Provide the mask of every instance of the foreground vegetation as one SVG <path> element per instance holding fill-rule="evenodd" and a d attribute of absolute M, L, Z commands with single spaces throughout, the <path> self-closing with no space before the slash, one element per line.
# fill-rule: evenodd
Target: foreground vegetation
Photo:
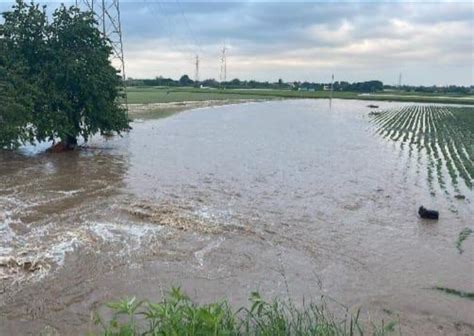
<path fill-rule="evenodd" d="M 128 102 L 132 104 L 140 104 L 161 103 L 195 101 L 218 100 L 272 99 L 327 99 L 331 97 L 331 91 L 300 91 L 277 89 L 225 89 L 178 87 L 128 87 Z M 411 95 L 407 94 L 381 95 L 362 95 L 357 92 L 333 92 L 332 97 L 339 99 L 351 99 L 373 101 L 389 101 L 439 103 L 466 104 L 474 104 L 474 97 L 470 96 L 466 96 L 462 98 L 450 97 L 439 97 L 428 94 L 421 94 Z"/>
<path fill-rule="evenodd" d="M 102 334 L 107 336 L 155 335 L 260 335 L 270 336 L 289 335 L 342 336 L 349 335 L 387 335 L 395 330 L 396 323 L 392 322 L 386 325 L 364 327 L 360 321 L 359 314 L 353 315 L 346 312 L 345 319 L 337 319 L 329 310 L 325 304 L 307 304 L 298 310 L 293 304 L 276 300 L 271 303 L 264 301 L 258 293 L 253 293 L 250 298 L 251 305 L 250 309 L 242 308 L 234 312 L 227 301 L 203 305 L 194 304 L 180 289 L 175 288 L 161 303 L 154 303 L 142 301 L 138 302 L 134 299 L 121 301 L 108 304 L 108 308 L 112 310 L 113 314 L 112 318 L 106 321 L 97 314 L 95 318 L 96 324 L 102 327 Z"/>

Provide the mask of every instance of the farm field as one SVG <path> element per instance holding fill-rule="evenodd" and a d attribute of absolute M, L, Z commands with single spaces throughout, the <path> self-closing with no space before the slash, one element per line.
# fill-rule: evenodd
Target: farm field
<path fill-rule="evenodd" d="M 431 105 L 411 105 L 374 114 L 373 122 L 377 125 L 377 133 L 385 138 L 398 143 L 401 150 L 406 151 L 419 165 L 422 160 L 426 161 L 426 180 L 433 195 L 439 190 L 448 196 L 450 195 L 460 199 L 464 198 L 466 193 L 472 193 L 474 177 L 474 107 L 459 107 Z"/>
<path fill-rule="evenodd" d="M 151 87 L 128 87 L 128 103 L 133 104 L 165 103 L 193 101 L 224 100 L 234 100 L 263 99 L 267 100 L 278 99 L 295 99 L 299 98 L 314 99 L 325 99 L 330 98 L 331 94 L 329 91 L 318 91 L 314 92 L 304 91 L 274 90 L 257 90 L 227 89 L 223 90 L 219 89 L 177 88 Z M 389 101 L 439 103 L 468 104 L 474 104 L 474 96 L 450 97 L 438 97 L 430 94 L 422 95 L 412 95 L 408 94 L 392 95 L 368 95 L 352 92 L 333 92 L 333 98 L 342 99 L 351 99 L 375 101 Z"/>

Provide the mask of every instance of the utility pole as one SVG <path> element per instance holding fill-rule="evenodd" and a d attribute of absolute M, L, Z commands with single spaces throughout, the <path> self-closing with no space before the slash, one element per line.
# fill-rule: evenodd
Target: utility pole
<path fill-rule="evenodd" d="M 334 81 L 335 77 L 333 73 L 332 75 L 331 90 L 330 94 L 330 98 L 331 100 L 333 99 L 334 85 Z"/>
<path fill-rule="evenodd" d="M 199 72 L 199 66 L 200 64 L 199 55 L 196 55 L 195 58 L 195 82 L 198 83 L 199 83 L 200 79 Z"/>
<path fill-rule="evenodd" d="M 221 59 L 220 58 L 221 63 L 220 74 L 220 79 L 221 83 L 225 83 L 227 80 L 227 49 L 225 43 L 222 50 Z"/>
<path fill-rule="evenodd" d="M 125 79 L 126 81 L 125 63 L 121 19 L 120 4 L 120 0 L 75 0 L 76 7 L 93 12 L 99 28 L 104 38 L 108 39 L 113 53 L 112 60 L 120 70 L 125 94 L 125 102 L 128 107 Z"/>

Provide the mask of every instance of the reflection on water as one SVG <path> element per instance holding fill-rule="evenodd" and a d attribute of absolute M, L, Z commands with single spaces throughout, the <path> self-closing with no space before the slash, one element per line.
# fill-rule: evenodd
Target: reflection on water
<path fill-rule="evenodd" d="M 0 297 L 0 315 L 12 321 L 3 328 L 17 328 L 16 320 L 53 321 L 59 330 L 69 324 L 83 331 L 88 322 L 89 311 L 105 300 L 124 295 L 156 295 L 157 282 L 166 287 L 180 281 L 206 297 L 229 295 L 234 301 L 260 286 L 274 294 L 281 294 L 283 271 L 295 296 L 329 294 L 348 305 L 383 301 L 400 309 L 411 306 L 415 296 L 420 309 L 450 317 L 455 304 L 458 319 L 467 320 L 473 305 L 422 289 L 438 284 L 469 291 L 472 281 L 474 244 L 468 240 L 462 257 L 457 253 L 455 242 L 460 231 L 472 224 L 472 189 L 463 191 L 467 199 L 447 201 L 443 196 L 434 195 L 425 182 L 428 162 L 409 151 L 399 151 L 399 142 L 388 142 L 374 135 L 366 102 L 334 100 L 330 109 L 327 101 L 300 100 L 236 105 L 187 111 L 166 119 L 134 123 L 132 133 L 108 141 L 93 139 L 89 150 L 58 155 L 41 154 L 30 156 L 0 152 L 0 256 L 13 258 L 19 262 L 0 267 L 4 290 Z M 428 225 L 417 217 L 417 207 L 422 204 L 441 210 L 440 223 Z M 406 104 L 383 103 L 382 109 L 404 109 Z M 24 262 L 41 262 L 31 270 L 24 266 Z M 35 330 L 36 324 L 32 322 L 24 330 Z"/>

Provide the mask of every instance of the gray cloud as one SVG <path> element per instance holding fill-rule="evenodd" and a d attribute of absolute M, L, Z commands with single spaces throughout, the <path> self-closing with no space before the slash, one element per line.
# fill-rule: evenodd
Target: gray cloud
<path fill-rule="evenodd" d="M 474 23 L 474 4 L 470 2 L 397 1 L 391 2 L 322 1 L 284 2 L 249 1 L 227 2 L 209 1 L 143 0 L 138 2 L 122 1 L 122 10 L 125 47 L 129 75 L 135 77 L 154 77 L 158 75 L 177 77 L 184 73 L 193 74 L 193 56 L 198 52 L 202 61 L 202 77 L 218 77 L 219 50 L 225 41 L 229 49 L 229 76 L 246 79 L 275 80 L 282 76 L 285 80 L 304 80 L 327 81 L 333 71 L 338 78 L 351 81 L 380 79 L 388 83 L 395 83 L 400 71 L 408 83 L 430 85 L 460 84 L 473 85 Z M 4 0 L 0 5 L 0 10 L 4 8 Z"/>

